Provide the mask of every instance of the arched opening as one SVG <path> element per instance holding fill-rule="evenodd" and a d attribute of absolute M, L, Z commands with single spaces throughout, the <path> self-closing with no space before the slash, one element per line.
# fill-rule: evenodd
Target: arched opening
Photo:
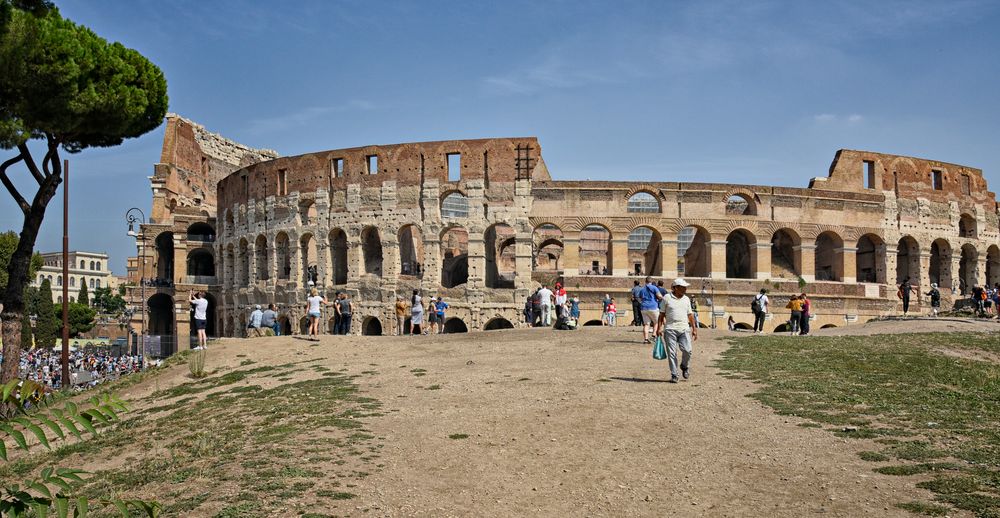
<path fill-rule="evenodd" d="M 315 224 L 317 219 L 317 210 L 313 200 L 302 200 L 299 205 L 299 214 L 301 225 L 306 226 Z"/>
<path fill-rule="evenodd" d="M 726 200 L 726 214 L 732 216 L 752 216 L 757 214 L 756 205 L 753 199 L 747 195 L 738 193 L 729 196 Z"/>
<path fill-rule="evenodd" d="M 834 328 L 838 327 L 834 324 L 826 324 L 821 326 L 821 329 Z"/>
<path fill-rule="evenodd" d="M 710 277 L 711 267 L 711 254 L 709 246 L 711 239 L 710 235 L 706 229 L 696 226 L 686 226 L 678 234 L 677 254 L 678 260 L 678 275 L 684 277 Z"/>
<path fill-rule="evenodd" d="M 938 286 L 951 289 L 957 289 L 958 286 L 952 286 L 951 263 L 951 247 L 947 240 L 940 238 L 931 243 L 931 255 L 929 267 L 929 276 L 930 282 L 938 284 Z"/>
<path fill-rule="evenodd" d="M 753 326 L 747 323 L 741 322 L 734 324 L 734 329 L 739 330 L 752 330 Z"/>
<path fill-rule="evenodd" d="M 655 196 L 648 192 L 638 192 L 629 197 L 627 204 L 627 212 L 634 213 L 660 213 L 660 206 L 658 201 Z"/>
<path fill-rule="evenodd" d="M 976 219 L 966 213 L 960 215 L 959 226 L 959 236 L 964 238 L 977 239 L 977 224 Z"/>
<path fill-rule="evenodd" d="M 233 275 L 235 271 L 234 265 L 235 257 L 235 253 L 233 245 L 229 243 L 226 248 L 222 270 L 223 276 L 223 283 L 227 286 L 232 286 L 236 283 Z"/>
<path fill-rule="evenodd" d="M 886 254 L 885 245 L 882 239 L 878 236 L 874 234 L 865 234 L 858 240 L 856 254 L 856 274 L 858 282 L 873 283 L 886 283 Z"/>
<path fill-rule="evenodd" d="M 901 284 L 907 277 L 913 281 L 919 282 L 920 276 L 920 254 L 919 245 L 913 237 L 909 236 L 905 236 L 899 240 L 897 245 L 896 280 L 896 284 Z"/>
<path fill-rule="evenodd" d="M 164 293 L 160 293 L 152 295 L 148 300 L 148 318 L 147 333 L 151 335 L 168 336 L 172 336 L 175 334 L 174 327 L 174 302 L 171 296 Z"/>
<path fill-rule="evenodd" d="M 423 274 L 423 260 L 424 254 L 423 241 L 420 230 L 416 225 L 410 224 L 402 227 L 399 231 L 398 238 L 399 242 L 400 270 L 401 275 L 409 276 L 417 278 L 422 278 Z"/>
<path fill-rule="evenodd" d="M 161 232 L 155 240 L 155 246 L 157 254 L 157 279 L 165 281 L 172 281 L 174 277 L 174 245 L 172 232 Z"/>
<path fill-rule="evenodd" d="M 589 320 L 582 325 L 587 326 L 601 326 L 604 324 L 599 320 Z"/>
<path fill-rule="evenodd" d="M 992 245 L 987 250 L 985 270 L 985 278 L 988 285 L 993 286 L 1000 282 L 1000 248 L 996 245 Z"/>
<path fill-rule="evenodd" d="M 962 294 L 971 294 L 972 288 L 978 284 L 978 252 L 972 244 L 964 244 L 961 249 L 961 258 L 959 266 L 959 289 Z"/>
<path fill-rule="evenodd" d="M 215 239 L 215 230 L 211 225 L 205 222 L 195 222 L 188 227 L 187 232 L 187 240 L 190 241 L 213 242 Z"/>
<path fill-rule="evenodd" d="M 289 280 L 291 271 L 291 263 L 289 239 L 288 235 L 283 232 L 279 232 L 275 239 L 275 245 L 277 272 L 277 280 Z"/>
<path fill-rule="evenodd" d="M 743 229 L 733 230 L 726 238 L 726 277 L 737 279 L 750 279 L 755 277 L 756 265 L 756 239 L 750 232 Z"/>
<path fill-rule="evenodd" d="M 332 272 L 332 280 L 334 285 L 343 285 L 347 283 L 348 273 L 348 264 L 347 259 L 348 249 L 346 232 L 338 228 L 331 231 L 329 237 L 329 247 Z"/>
<path fill-rule="evenodd" d="M 289 336 L 293 334 L 292 324 L 290 319 L 286 316 L 279 317 L 279 326 L 281 330 L 281 334 L 284 336 Z"/>
<path fill-rule="evenodd" d="M 660 276 L 662 272 L 662 241 L 659 232 L 649 227 L 641 226 L 632 230 L 627 238 L 628 256 L 630 271 L 633 275 L 643 275 Z"/>
<path fill-rule="evenodd" d="M 771 275 L 775 278 L 786 278 L 795 279 L 799 277 L 802 271 L 801 250 L 801 240 L 797 233 L 789 229 L 779 229 L 771 237 Z"/>
<path fill-rule="evenodd" d="M 485 281 L 488 288 L 513 288 L 515 272 L 515 230 L 508 225 L 500 223 L 490 226 L 484 234 L 486 273 Z"/>
<path fill-rule="evenodd" d="M 383 261 L 382 246 L 379 231 L 376 227 L 369 226 L 363 229 L 361 236 L 361 240 L 363 255 L 363 265 L 364 269 L 363 273 L 380 277 L 382 276 L 382 265 Z"/>
<path fill-rule="evenodd" d="M 187 259 L 187 275 L 196 277 L 193 282 L 197 283 L 206 282 L 211 282 L 207 279 L 196 279 L 199 277 L 215 277 L 215 267 L 213 254 L 208 249 L 202 248 L 196 248 L 188 252 Z"/>
<path fill-rule="evenodd" d="M 831 231 L 821 233 L 816 239 L 815 258 L 815 279 L 818 281 L 842 281 L 844 269 L 843 264 L 843 241 L 840 236 Z"/>
<path fill-rule="evenodd" d="M 268 244 L 266 236 L 260 235 L 256 238 L 254 251 L 255 257 L 255 271 L 257 281 L 265 281 L 269 279 L 269 259 Z"/>
<path fill-rule="evenodd" d="M 238 277 L 235 282 L 239 285 L 245 285 L 250 282 L 249 273 L 249 260 L 248 241 L 242 237 L 238 245 Z"/>
<path fill-rule="evenodd" d="M 319 284 L 317 256 L 318 256 L 316 240 L 311 233 L 306 233 L 299 240 L 303 284 L 306 285 L 311 281 L 315 284 Z"/>
<path fill-rule="evenodd" d="M 447 229 L 442 235 L 440 242 L 440 251 L 442 259 L 441 285 L 446 288 L 452 288 L 468 282 L 468 233 L 464 228 L 455 226 Z"/>
<path fill-rule="evenodd" d="M 506 329 L 513 329 L 514 325 L 508 320 L 502 317 L 496 317 L 487 322 L 483 329 L 486 331 Z"/>
<path fill-rule="evenodd" d="M 461 192 L 451 192 L 442 198 L 441 207 L 441 215 L 442 219 L 464 218 L 469 216 L 469 207 L 468 200 Z"/>
<path fill-rule="evenodd" d="M 383 332 L 381 323 L 379 319 L 375 317 L 366 317 L 362 324 L 362 335 L 369 336 L 381 336 Z"/>
<path fill-rule="evenodd" d="M 579 240 L 579 273 L 590 275 L 609 275 L 613 273 L 612 254 L 612 234 L 606 227 L 596 224 L 591 224 L 581 229 Z"/>
<path fill-rule="evenodd" d="M 536 228 L 533 233 L 534 270 L 539 271 L 548 271 L 552 272 L 559 271 L 561 267 L 561 259 L 564 249 L 564 244 L 562 232 L 558 227 L 552 224 L 543 224 Z"/>
<path fill-rule="evenodd" d="M 790 327 L 787 323 L 783 323 L 775 328 L 773 331 L 775 333 L 785 333 L 790 332 Z"/>
<path fill-rule="evenodd" d="M 233 213 L 229 209 L 225 209 L 224 214 L 224 230 L 225 234 L 229 236 L 233 236 L 235 231 L 235 226 Z"/>
<path fill-rule="evenodd" d="M 457 317 L 453 317 L 447 319 L 444 324 L 444 333 L 467 333 L 468 329 L 464 321 Z"/>

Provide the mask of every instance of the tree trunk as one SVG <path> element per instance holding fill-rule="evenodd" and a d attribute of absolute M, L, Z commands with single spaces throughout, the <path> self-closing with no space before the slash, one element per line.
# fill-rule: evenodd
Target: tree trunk
<path fill-rule="evenodd" d="M 4 383 L 19 376 L 19 370 L 21 350 L 21 330 L 24 308 L 23 296 L 25 288 L 30 282 L 28 278 L 30 264 L 38 232 L 44 217 L 47 205 L 56 192 L 61 180 L 61 167 L 56 166 L 41 184 L 25 217 L 18 245 L 11 258 L 8 268 L 8 284 L 3 297 L 2 327 L 3 347 L 3 362 L 0 371 L 0 383 Z"/>

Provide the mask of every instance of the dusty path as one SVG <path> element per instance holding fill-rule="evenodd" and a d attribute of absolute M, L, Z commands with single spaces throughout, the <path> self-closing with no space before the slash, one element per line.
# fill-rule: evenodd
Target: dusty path
<path fill-rule="evenodd" d="M 797 426 L 800 421 L 779 416 L 746 395 L 754 388 L 749 382 L 724 378 L 711 365 L 726 343 L 707 331 L 697 343 L 690 381 L 674 385 L 663 382 L 668 378 L 666 362 L 655 362 L 635 330 L 588 328 L 577 331 L 523 330 L 446 336 L 436 341 L 425 338 L 370 339 L 359 344 L 361 357 L 374 358 L 378 374 L 364 380 L 363 389 L 384 402 L 389 413 L 371 422 L 371 429 L 385 439 L 384 469 L 366 480 L 356 507 L 391 516 L 523 515 L 663 516 L 674 511 L 686 516 L 802 516 L 822 513 L 831 516 L 911 516 L 892 504 L 931 497 L 913 486 L 911 480 L 872 473 L 872 464 L 859 459 L 856 452 L 873 448 L 865 441 L 838 439 L 827 431 Z M 468 434 L 466 439 L 450 439 L 452 434 Z"/>

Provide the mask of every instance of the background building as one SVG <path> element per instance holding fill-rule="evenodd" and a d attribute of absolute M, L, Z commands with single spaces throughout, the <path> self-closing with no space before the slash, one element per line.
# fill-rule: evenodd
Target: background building
<path fill-rule="evenodd" d="M 81 286 L 86 285 L 92 301 L 94 289 L 104 287 L 116 287 L 116 281 L 109 268 L 108 254 L 80 251 L 70 251 L 68 255 L 69 259 L 69 275 L 68 280 L 63 280 L 62 252 L 42 253 L 43 266 L 37 273 L 32 283 L 34 287 L 40 286 L 43 279 L 49 280 L 52 288 L 53 302 L 62 303 L 62 291 L 63 283 L 67 282 L 70 302 L 75 302 L 79 293 Z"/>

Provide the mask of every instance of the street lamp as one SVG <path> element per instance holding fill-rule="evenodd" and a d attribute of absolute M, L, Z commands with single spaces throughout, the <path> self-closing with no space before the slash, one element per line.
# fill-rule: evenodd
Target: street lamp
<path fill-rule="evenodd" d="M 141 226 L 146 223 L 145 215 L 141 209 L 134 207 L 126 211 L 126 218 L 128 225 L 128 230 L 127 235 L 134 238 L 139 241 L 139 270 L 138 274 L 140 287 L 140 295 L 142 300 L 140 305 L 141 319 L 141 333 L 139 337 L 138 349 L 136 353 L 141 355 L 142 359 L 142 367 L 144 368 L 146 359 L 144 343 L 146 332 L 145 307 L 146 302 L 144 289 L 145 287 L 145 259 L 144 246 L 145 240 Z M 134 287 L 132 293 L 132 305 L 135 306 L 134 299 Z M 139 227 L 137 232 L 135 226 L 138 221 Z M 139 217 L 135 216 L 137 211 Z"/>

